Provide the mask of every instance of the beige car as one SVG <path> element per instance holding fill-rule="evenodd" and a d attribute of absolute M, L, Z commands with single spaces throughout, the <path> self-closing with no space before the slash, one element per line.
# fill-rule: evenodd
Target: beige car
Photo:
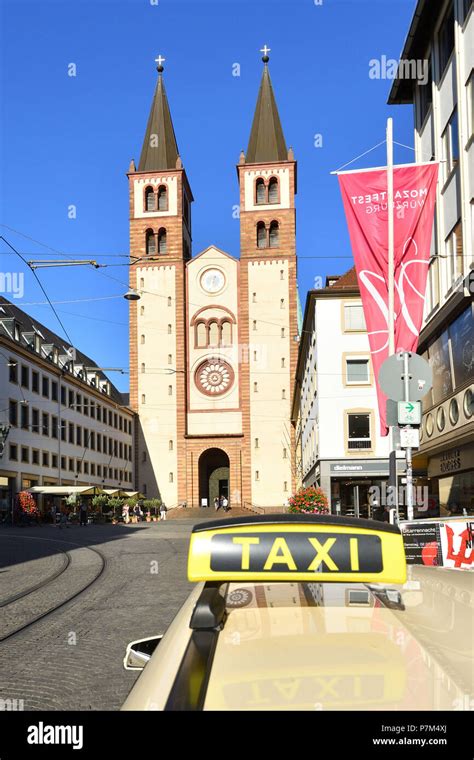
<path fill-rule="evenodd" d="M 413 567 L 407 580 L 402 537 L 395 526 L 363 520 L 307 515 L 275 515 L 211 521 L 195 526 L 190 541 L 188 577 L 198 583 L 164 635 L 129 644 L 123 665 L 129 669 L 144 669 L 122 708 L 126 710 L 462 710 L 472 701 L 472 575 L 438 568 Z"/>

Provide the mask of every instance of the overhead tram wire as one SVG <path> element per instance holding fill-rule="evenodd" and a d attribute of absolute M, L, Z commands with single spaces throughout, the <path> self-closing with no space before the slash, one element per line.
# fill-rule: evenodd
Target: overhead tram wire
<path fill-rule="evenodd" d="M 55 316 L 71 346 L 74 346 L 74 343 L 71 338 L 63 323 L 51 301 L 44 287 L 35 270 L 31 268 L 26 260 L 4 236 L 0 236 L 0 240 L 3 240 L 11 249 L 23 262 L 30 270 L 35 278 L 50 306 Z"/>
<path fill-rule="evenodd" d="M 0 224 L 0 226 L 5 227 L 15 233 L 30 240 L 38 245 L 42 246 L 55 253 L 63 256 L 68 259 L 73 260 L 74 258 L 73 256 L 57 249 L 55 249 L 48 245 L 32 238 L 17 230 L 6 225 Z M 101 265 L 100 268 L 95 270 L 100 274 L 107 278 L 120 284 L 122 287 L 127 288 L 129 287 L 129 283 L 121 280 L 113 276 L 101 271 L 101 269 L 107 268 L 108 265 Z M 167 295 L 152 291 L 147 290 L 143 288 L 139 288 L 140 292 L 159 297 L 164 298 L 168 298 Z M 266 320 L 259 319 L 259 322 L 263 324 L 268 324 L 279 328 L 282 326 L 278 323 L 276 323 Z M 28 263 L 19 252 L 18 252 L 9 244 L 12 249 L 21 257 L 24 262 L 28 267 Z M 122 266 L 128 266 L 128 267 L 136 265 L 141 259 L 141 257 L 131 264 L 125 264 Z M 190 301 L 190 305 L 198 307 L 202 304 L 195 304 Z M 126 256 L 127 258 L 131 258 L 129 254 L 116 254 L 122 256 Z M 307 257 L 297 257 L 300 258 L 319 258 L 315 256 L 309 256 Z M 339 257 L 342 258 L 348 258 L 352 259 L 352 256 Z M 334 258 L 336 257 L 320 257 L 325 259 Z M 0 239 L 6 239 L 1 236 L 0 235 Z M 238 262 L 239 258 L 234 260 Z M 48 297 L 48 301 L 51 305 L 51 303 Z M 34 270 L 32 270 L 35 275 L 36 276 Z M 301 331 L 304 332 L 310 332 L 308 331 Z M 217 256 L 215 259 L 218 260 Z M 43 288 L 41 289 L 45 292 Z M 382 145 L 384 141 L 381 143 Z"/>

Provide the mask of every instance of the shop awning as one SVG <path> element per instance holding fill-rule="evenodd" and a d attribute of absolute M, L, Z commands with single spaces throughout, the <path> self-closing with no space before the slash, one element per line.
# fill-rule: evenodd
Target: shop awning
<path fill-rule="evenodd" d="M 127 498 L 132 498 L 130 497 L 138 496 L 140 492 L 138 491 L 125 491 L 123 490 L 119 493 L 123 496 Z"/>
<path fill-rule="evenodd" d="M 33 494 L 45 495 L 68 496 L 73 494 L 88 495 L 93 495 L 96 493 L 100 492 L 100 488 L 93 486 L 35 486 L 25 490 Z"/>

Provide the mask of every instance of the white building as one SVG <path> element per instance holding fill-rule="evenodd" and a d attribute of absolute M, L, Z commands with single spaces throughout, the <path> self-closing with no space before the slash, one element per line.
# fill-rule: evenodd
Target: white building
<path fill-rule="evenodd" d="M 355 270 L 351 269 L 343 276 L 327 277 L 325 288 L 308 291 L 296 375 L 296 383 L 293 401 L 293 421 L 296 427 L 296 438 L 300 451 L 301 470 L 300 481 L 303 486 L 319 485 L 330 499 L 332 513 L 341 510 L 341 514 L 368 517 L 372 516 L 368 495 L 368 488 L 388 480 L 389 438 L 380 436 L 377 397 L 361 300 Z"/>
<path fill-rule="evenodd" d="M 440 514 L 474 512 L 474 327 L 473 306 L 474 280 L 473 276 L 474 246 L 474 16 L 472 0 L 418 0 L 400 59 L 425 61 L 430 75 L 425 85 L 412 79 L 398 78 L 394 80 L 389 99 L 390 104 L 414 104 L 416 160 L 422 162 L 433 158 L 441 161 L 432 249 L 424 323 L 417 350 L 433 365 L 434 387 L 424 399 L 420 451 L 413 464 L 420 476 L 417 485 L 428 484 L 435 505 L 439 502 Z"/>
<path fill-rule="evenodd" d="M 90 358 L 73 348 L 60 337 L 1 296 L 0 301 L 0 423 L 8 432 L 0 459 L 0 512 L 8 512 L 17 491 L 36 486 L 90 486 L 132 490 L 134 485 L 133 458 L 134 414 L 126 405 L 127 399 L 118 391 Z"/>

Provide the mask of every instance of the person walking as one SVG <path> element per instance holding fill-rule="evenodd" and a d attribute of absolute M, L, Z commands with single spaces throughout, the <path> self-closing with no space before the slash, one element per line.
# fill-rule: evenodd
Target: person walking
<path fill-rule="evenodd" d="M 219 498 L 216 496 L 214 500 L 214 506 L 216 512 L 219 508 Z"/>
<path fill-rule="evenodd" d="M 167 507 L 166 506 L 164 502 L 162 502 L 160 506 L 160 521 L 165 520 L 166 520 Z"/>
<path fill-rule="evenodd" d="M 87 526 L 88 515 L 87 510 L 87 506 L 85 502 L 81 500 L 79 508 L 80 522 L 80 526 Z"/>
<path fill-rule="evenodd" d="M 130 517 L 129 513 L 130 507 L 128 504 L 125 504 L 122 509 L 122 518 L 124 523 L 127 524 L 130 522 Z"/>
<path fill-rule="evenodd" d="M 224 495 L 222 498 L 222 504 L 224 512 L 228 512 L 229 510 L 228 504 L 229 504 L 227 497 Z"/>
<path fill-rule="evenodd" d="M 69 527 L 67 524 L 68 515 L 67 511 L 67 507 L 64 505 L 61 509 L 59 528 L 62 529 L 64 526 L 65 528 Z"/>

